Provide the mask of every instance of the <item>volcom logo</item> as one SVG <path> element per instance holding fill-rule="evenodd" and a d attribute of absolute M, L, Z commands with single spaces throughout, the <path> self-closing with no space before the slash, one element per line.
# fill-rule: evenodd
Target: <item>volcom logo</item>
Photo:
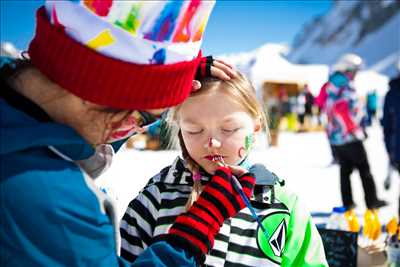
<path fill-rule="evenodd" d="M 270 243 L 273 252 L 275 256 L 281 257 L 282 256 L 282 252 L 284 248 L 285 244 L 286 234 L 286 229 L 287 229 L 285 220 L 283 219 L 269 240 L 269 245 Z"/>
<path fill-rule="evenodd" d="M 262 227 L 258 227 L 257 234 L 257 242 L 259 249 L 263 252 L 266 257 L 272 261 L 277 264 L 281 264 L 282 260 L 282 256 L 285 252 L 285 242 L 286 244 L 288 222 L 290 218 L 290 213 L 285 210 L 271 212 L 271 213 L 262 218 L 261 222 L 265 229 L 271 235 L 267 239 L 261 228 Z"/>

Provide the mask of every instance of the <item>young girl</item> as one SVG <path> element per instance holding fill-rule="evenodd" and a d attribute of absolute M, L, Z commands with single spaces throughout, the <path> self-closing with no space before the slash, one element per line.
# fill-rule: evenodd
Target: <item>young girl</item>
<path fill-rule="evenodd" d="M 327 266 L 321 239 L 308 213 L 299 203 L 297 196 L 285 190 L 284 183 L 259 164 L 252 166 L 247 158 L 257 134 L 261 132 L 265 124 L 265 116 L 256 99 L 254 89 L 247 79 L 240 74 L 229 81 L 213 80 L 209 79 L 202 82 L 201 90 L 195 92 L 182 104 L 172 111 L 172 119 L 178 127 L 180 143 L 182 150 L 182 158 L 178 157 L 171 166 L 166 167 L 149 181 L 147 185 L 129 205 L 121 223 L 122 246 L 121 255 L 127 260 L 132 261 L 157 238 L 169 232 L 172 224 L 175 232 L 175 220 L 179 214 L 183 214 L 195 203 L 202 189 L 216 172 L 221 164 L 240 167 L 254 171 L 256 182 L 249 206 L 242 209 L 231 218 L 226 219 L 215 238 L 214 245 L 206 256 L 205 266 Z"/>

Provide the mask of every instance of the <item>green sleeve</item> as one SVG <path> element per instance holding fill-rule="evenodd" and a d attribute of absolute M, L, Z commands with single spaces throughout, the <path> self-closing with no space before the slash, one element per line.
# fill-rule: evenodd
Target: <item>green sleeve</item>
<path fill-rule="evenodd" d="M 311 216 L 304 206 L 300 204 L 297 196 L 292 196 L 290 208 L 290 217 L 287 232 L 287 238 L 284 251 L 282 257 L 282 262 L 281 266 L 328 266 L 325 255 L 323 244 L 319 233 L 311 219 Z"/>

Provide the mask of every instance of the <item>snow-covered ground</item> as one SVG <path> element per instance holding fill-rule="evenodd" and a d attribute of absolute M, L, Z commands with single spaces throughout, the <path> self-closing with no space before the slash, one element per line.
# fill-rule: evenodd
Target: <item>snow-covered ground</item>
<path fill-rule="evenodd" d="M 279 137 L 279 146 L 266 149 L 261 148 L 264 142 L 260 142 L 258 148 L 251 153 L 251 158 L 254 163 L 258 162 L 263 163 L 272 171 L 286 180 L 286 184 L 291 190 L 295 191 L 306 204 L 311 212 L 330 212 L 332 207 L 341 205 L 339 182 L 339 169 L 337 165 L 330 165 L 331 159 L 329 147 L 324 132 L 303 133 L 302 134 L 282 132 Z M 104 188 L 117 200 L 119 217 L 122 216 L 130 200 L 134 198 L 151 177 L 157 173 L 164 167 L 171 163 L 180 152 L 174 151 L 162 151 L 158 152 L 148 151 L 140 151 L 123 148 L 115 157 L 112 167 L 98 179 L 97 184 Z M 387 173 L 387 157 L 380 128 L 377 123 L 368 130 L 369 138 L 364 142 L 367 150 L 371 167 L 376 183 L 379 197 L 390 202 L 389 206 L 381 209 L 379 213 L 381 222 L 385 223 L 393 216 L 397 214 L 398 200 L 400 189 L 398 175 L 394 174 L 392 178 L 392 185 L 389 191 L 384 191 L 383 182 Z M 357 204 L 356 212 L 361 219 L 365 211 L 362 186 L 358 173 L 354 172 L 352 176 L 352 182 L 354 199 Z"/>

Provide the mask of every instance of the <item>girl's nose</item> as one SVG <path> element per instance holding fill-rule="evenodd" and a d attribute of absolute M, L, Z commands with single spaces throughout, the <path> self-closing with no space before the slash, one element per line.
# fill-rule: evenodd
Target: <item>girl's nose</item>
<path fill-rule="evenodd" d="M 220 148 L 221 146 L 221 142 L 218 140 L 214 138 L 212 138 L 210 137 L 205 145 L 205 148 Z"/>

